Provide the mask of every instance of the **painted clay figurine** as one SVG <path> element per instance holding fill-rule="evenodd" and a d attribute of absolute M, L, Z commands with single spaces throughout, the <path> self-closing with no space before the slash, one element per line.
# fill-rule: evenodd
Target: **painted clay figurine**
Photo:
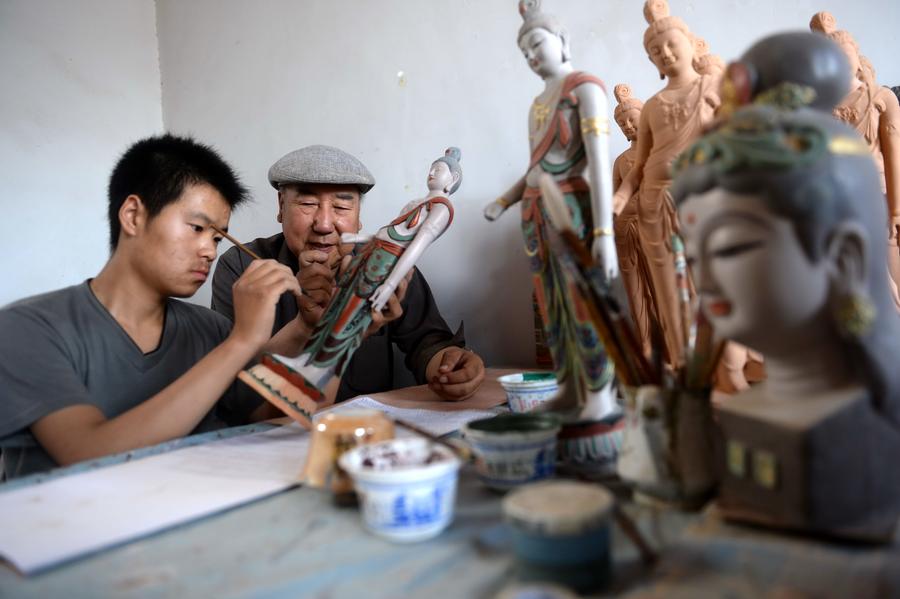
<path fill-rule="evenodd" d="M 318 402 L 324 399 L 325 386 L 336 376 L 340 377 L 371 323 L 371 310 L 381 310 L 423 252 L 446 231 L 453 219 L 453 208 L 448 197 L 459 188 L 462 177 L 459 149 L 451 147 L 431 165 L 426 182 L 428 193 L 424 198 L 412 201 L 404 207 L 399 216 L 372 236 L 344 233 L 341 238 L 344 244 L 357 243 L 357 250 L 347 269 L 339 278 L 336 292 L 300 355 L 295 358 L 266 354 L 263 358 L 263 365 L 295 386 L 306 396 Z M 247 372 L 268 376 L 267 372 L 254 368 Z"/>
<path fill-rule="evenodd" d="M 771 36 L 754 45 L 729 71 L 728 96 L 755 100 L 756 104 L 739 110 L 695 144 L 678 160 L 673 191 L 703 311 L 719 334 L 760 351 L 766 356 L 767 380 L 719 407 L 718 421 L 724 440 L 718 504 L 726 517 L 781 528 L 854 539 L 884 541 L 891 538 L 900 512 L 900 478 L 883 466 L 900 459 L 900 372 L 895 363 L 900 351 L 900 318 L 894 309 L 884 265 L 886 240 L 881 179 L 865 139 L 849 126 L 832 118 L 830 111 L 846 94 L 850 68 L 839 47 L 823 36 L 801 32 Z M 811 103 L 828 111 L 804 108 Z"/>
<path fill-rule="evenodd" d="M 539 1 L 520 1 L 520 12 L 524 21 L 518 33 L 518 44 L 529 66 L 545 83 L 544 91 L 535 98 L 528 118 L 531 158 L 527 173 L 501 197 L 487 206 L 484 213 L 487 220 L 495 220 L 511 205 L 521 201 L 522 228 L 547 343 L 550 348 L 561 392 L 551 409 L 579 418 L 600 418 L 616 411 L 612 389 L 613 369 L 594 328 L 577 297 L 569 297 L 559 265 L 549 251 L 546 238 L 547 216 L 541 197 L 539 178 L 542 173 L 550 173 L 563 191 L 573 219 L 576 233 L 600 264 L 607 279 L 617 276 L 618 268 L 613 232 L 610 171 L 609 167 L 607 102 L 603 83 L 593 75 L 575 70 L 570 62 L 569 35 L 556 18 L 541 11 Z"/>
<path fill-rule="evenodd" d="M 642 109 L 634 165 L 615 193 L 614 202 L 617 213 L 622 212 L 633 195 L 638 194 L 638 235 L 650 274 L 652 289 L 640 295 L 652 297 L 655 304 L 652 311 L 658 318 L 665 347 L 666 361 L 673 367 L 681 365 L 686 339 L 676 278 L 672 237 L 678 229 L 669 189 L 671 182 L 669 170 L 671 161 L 691 143 L 714 118 L 714 113 L 719 103 L 719 69 L 715 68 L 719 61 L 706 57 L 706 43 L 694 36 L 680 18 L 670 15 L 666 0 L 649 0 L 644 7 L 644 15 L 649 24 L 644 36 L 644 46 L 662 78 L 667 79 L 666 87 L 648 100 Z M 636 297 L 631 303 L 640 302 Z"/>
<path fill-rule="evenodd" d="M 860 54 L 858 46 L 851 34 L 837 28 L 834 16 L 827 12 L 819 12 L 811 19 L 810 28 L 826 35 L 840 46 L 848 58 L 852 74 L 850 92 L 834 110 L 834 116 L 854 127 L 866 140 L 881 176 L 881 187 L 887 198 L 889 241 L 888 260 L 889 270 L 895 285 L 900 286 L 900 104 L 890 89 L 878 85 L 873 67 L 866 57 Z"/>

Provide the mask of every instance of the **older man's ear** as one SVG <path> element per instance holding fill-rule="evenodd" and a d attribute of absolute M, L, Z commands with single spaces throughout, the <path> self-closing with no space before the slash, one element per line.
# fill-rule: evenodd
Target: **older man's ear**
<path fill-rule="evenodd" d="M 278 209 L 276 219 L 279 224 L 283 222 L 282 216 L 283 206 L 283 192 L 280 188 L 278 191 Z"/>

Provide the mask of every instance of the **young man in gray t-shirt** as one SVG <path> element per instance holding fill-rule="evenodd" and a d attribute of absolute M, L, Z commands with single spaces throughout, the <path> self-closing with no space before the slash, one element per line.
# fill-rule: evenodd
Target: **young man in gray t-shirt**
<path fill-rule="evenodd" d="M 309 331 L 299 318 L 270 340 L 276 304 L 283 292 L 301 293 L 292 271 L 273 260 L 255 260 L 234 285 L 235 324 L 205 308 L 172 299 L 192 296 L 206 279 L 221 237 L 211 226 L 227 229 L 232 209 L 246 199 L 246 191 L 232 170 L 213 149 L 188 139 L 165 135 L 141 140 L 126 151 L 113 170 L 109 185 L 110 258 L 98 275 L 79 285 L 22 300 L 0 310 L 0 438 L 34 436 L 37 448 L 6 448 L 2 456 L 7 477 L 163 442 L 187 434 L 199 426 L 222 395 L 232 386 L 237 373 L 265 347 L 283 353 L 300 348 Z"/>

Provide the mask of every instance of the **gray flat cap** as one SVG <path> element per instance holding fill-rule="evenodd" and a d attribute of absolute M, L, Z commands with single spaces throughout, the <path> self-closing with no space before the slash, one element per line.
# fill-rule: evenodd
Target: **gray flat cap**
<path fill-rule="evenodd" d="M 356 185 L 362 194 L 368 192 L 375 184 L 374 178 L 367 168 L 355 157 L 337 148 L 325 145 L 312 145 L 288 153 L 273 164 L 268 173 L 268 178 L 273 187 L 278 188 L 281 184 L 296 183 L 312 183 Z"/>

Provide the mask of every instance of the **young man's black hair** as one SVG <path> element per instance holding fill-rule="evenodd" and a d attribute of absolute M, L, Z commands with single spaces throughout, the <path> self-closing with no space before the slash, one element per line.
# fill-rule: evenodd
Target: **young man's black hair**
<path fill-rule="evenodd" d="M 110 249 L 116 249 L 120 232 L 119 211 L 125 199 L 132 194 L 140 197 L 150 217 L 157 215 L 165 206 L 177 200 L 187 185 L 206 183 L 217 189 L 232 209 L 247 200 L 248 192 L 232 169 L 215 150 L 190 138 L 165 134 L 140 140 L 130 147 L 119 160 L 110 178 L 108 189 L 108 217 L 110 228 Z"/>

